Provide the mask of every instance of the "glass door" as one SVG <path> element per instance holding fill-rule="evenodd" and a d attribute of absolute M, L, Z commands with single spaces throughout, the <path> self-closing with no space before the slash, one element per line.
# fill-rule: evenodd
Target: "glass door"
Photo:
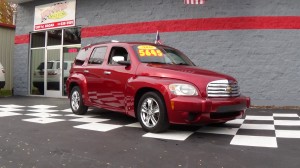
<path fill-rule="evenodd" d="M 62 95 L 62 67 L 62 52 L 61 48 L 49 48 L 46 50 L 46 54 L 45 69 L 46 67 L 45 76 L 45 96 L 50 97 L 61 97 Z"/>
<path fill-rule="evenodd" d="M 73 65 L 75 58 L 77 55 L 80 49 L 80 45 L 73 45 L 71 46 L 65 46 L 63 49 L 63 71 L 62 75 L 63 83 L 62 87 L 63 87 L 62 91 L 62 95 L 65 96 L 67 96 L 66 91 L 66 84 L 67 78 L 68 78 L 70 74 L 70 70 Z"/>

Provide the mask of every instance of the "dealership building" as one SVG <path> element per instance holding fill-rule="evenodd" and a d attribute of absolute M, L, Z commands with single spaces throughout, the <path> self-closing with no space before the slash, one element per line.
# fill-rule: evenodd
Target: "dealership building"
<path fill-rule="evenodd" d="M 166 45 L 179 49 L 189 57 L 199 67 L 231 75 L 239 81 L 239 85 L 243 94 L 251 97 L 253 105 L 300 106 L 300 53 L 299 49 L 300 43 L 300 0 L 205 0 L 203 4 L 185 4 L 183 0 L 71 0 L 59 1 L 51 0 L 8 0 L 18 4 L 14 53 L 13 57 L 14 95 L 57 97 L 65 97 L 64 82 L 69 73 L 69 69 L 80 48 L 92 43 L 115 40 L 122 41 L 133 41 L 154 42 L 158 30 L 162 42 Z M 44 75 L 45 66 L 51 71 Z"/>

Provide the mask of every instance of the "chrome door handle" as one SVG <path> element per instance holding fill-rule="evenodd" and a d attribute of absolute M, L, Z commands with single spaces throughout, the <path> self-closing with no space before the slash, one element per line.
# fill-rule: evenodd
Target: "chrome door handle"
<path fill-rule="evenodd" d="M 84 70 L 84 73 L 88 73 L 90 71 L 88 70 Z"/>
<path fill-rule="evenodd" d="M 110 75 L 112 73 L 109 71 L 104 71 L 105 76 L 106 75 Z"/>

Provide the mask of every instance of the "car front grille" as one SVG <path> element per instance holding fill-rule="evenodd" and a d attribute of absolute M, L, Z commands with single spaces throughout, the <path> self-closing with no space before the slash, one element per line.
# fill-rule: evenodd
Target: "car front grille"
<path fill-rule="evenodd" d="M 207 96 L 210 97 L 236 97 L 240 96 L 240 90 L 237 82 L 234 81 L 222 80 L 211 81 L 207 86 Z"/>

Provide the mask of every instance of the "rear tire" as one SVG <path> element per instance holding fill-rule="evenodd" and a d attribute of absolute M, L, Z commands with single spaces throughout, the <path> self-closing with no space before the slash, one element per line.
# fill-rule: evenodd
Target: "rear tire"
<path fill-rule="evenodd" d="M 76 86 L 72 88 L 70 96 L 70 106 L 72 110 L 73 113 L 77 115 L 83 115 L 87 113 L 88 107 L 89 106 L 85 106 L 83 102 L 82 95 L 82 94 L 79 87 L 77 86 Z"/>
<path fill-rule="evenodd" d="M 166 131 L 169 127 L 169 123 L 168 119 L 167 112 L 164 101 L 161 95 L 155 92 L 146 92 L 140 99 L 138 104 L 137 113 L 137 117 L 143 129 L 147 132 L 157 133 Z"/>

